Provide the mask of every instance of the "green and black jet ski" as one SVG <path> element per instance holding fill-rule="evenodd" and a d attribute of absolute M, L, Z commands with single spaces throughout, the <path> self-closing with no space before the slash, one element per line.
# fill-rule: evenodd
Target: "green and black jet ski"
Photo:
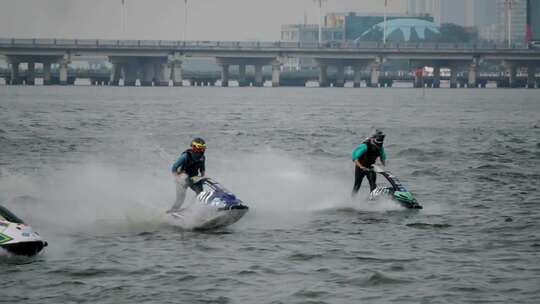
<path fill-rule="evenodd" d="M 379 186 L 372 191 L 369 198 L 371 200 L 375 200 L 384 197 L 389 198 L 398 203 L 402 206 L 409 209 L 422 209 L 423 207 L 418 203 L 416 199 L 411 192 L 406 189 L 397 178 L 388 171 L 383 170 L 379 167 L 375 165 L 373 169 L 376 173 L 384 177 L 390 184 L 390 186 L 381 187 Z"/>
<path fill-rule="evenodd" d="M 36 232 L 29 226 L 14 214 L 4 207 L 0 205 L 0 256 L 5 252 L 12 255 L 33 256 L 39 253 L 43 248 L 47 246 L 47 242 L 42 239 L 37 232 Z"/>

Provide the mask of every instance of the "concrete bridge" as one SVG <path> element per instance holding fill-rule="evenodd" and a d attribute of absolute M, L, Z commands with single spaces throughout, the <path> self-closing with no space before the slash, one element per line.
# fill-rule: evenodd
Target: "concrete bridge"
<path fill-rule="evenodd" d="M 334 85 L 338 87 L 344 87 L 346 79 L 345 68 L 350 67 L 353 72 L 352 80 L 354 87 L 359 87 L 366 70 L 369 76 L 366 82 L 370 86 L 379 86 L 381 82 L 380 68 L 383 63 L 389 60 L 407 60 L 412 68 L 433 67 L 433 74 L 429 78 L 432 87 L 439 87 L 441 79 L 441 68 L 450 69 L 450 87 L 459 87 L 459 73 L 466 72 L 467 87 L 477 87 L 481 85 L 478 75 L 478 66 L 484 62 L 492 62 L 500 66 L 507 79 L 504 83 L 514 88 L 519 85 L 518 70 L 527 69 L 527 86 L 531 88 L 537 87 L 536 72 L 540 62 L 540 51 L 536 49 L 510 48 L 493 44 L 402 43 L 390 43 L 384 44 L 375 42 L 339 43 L 249 42 L 209 41 L 89 40 L 67 39 L 0 39 L 0 54 L 6 57 L 10 67 L 9 84 L 34 84 L 36 76 L 35 63 L 42 64 L 42 75 L 44 84 L 54 84 L 51 72 L 51 64 L 58 65 L 58 84 L 68 84 L 68 65 L 78 57 L 107 57 L 112 64 L 108 84 L 117 85 L 123 80 L 124 85 L 135 85 L 138 79 L 140 85 L 182 85 L 184 78 L 182 63 L 186 57 L 213 57 L 221 67 L 220 84 L 226 87 L 231 79 L 230 67 L 234 65 L 238 66 L 237 81 L 240 86 L 248 85 L 246 66 L 254 66 L 254 76 L 251 83 L 255 86 L 263 86 L 263 66 L 271 66 L 271 78 L 272 86 L 280 86 L 281 65 L 289 58 L 311 58 L 317 63 L 318 69 L 317 81 L 321 87 L 329 86 L 328 67 L 333 66 L 336 70 Z M 414 81 L 416 87 L 423 87 L 427 81 L 422 74 L 416 74 Z M 28 67 L 23 79 L 19 70 L 20 63 L 27 63 Z"/>

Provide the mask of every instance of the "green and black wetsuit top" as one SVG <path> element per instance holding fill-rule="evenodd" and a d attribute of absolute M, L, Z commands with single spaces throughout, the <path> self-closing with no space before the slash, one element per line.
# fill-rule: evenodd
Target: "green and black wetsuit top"
<path fill-rule="evenodd" d="M 354 161 L 359 160 L 360 164 L 365 167 L 371 167 L 376 161 L 377 157 L 381 157 L 381 160 L 386 161 L 386 156 L 383 145 L 379 147 L 371 143 L 370 139 L 366 139 L 363 143 L 358 146 L 352 153 L 352 160 Z"/>

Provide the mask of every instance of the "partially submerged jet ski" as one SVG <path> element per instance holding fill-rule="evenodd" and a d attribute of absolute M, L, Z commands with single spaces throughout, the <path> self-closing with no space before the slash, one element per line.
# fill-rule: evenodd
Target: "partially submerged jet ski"
<path fill-rule="evenodd" d="M 33 231 L 31 227 L 25 224 L 21 219 L 4 207 L 0 205 L 0 248 L 14 255 L 33 256 L 39 253 L 42 249 L 48 245 L 39 235 L 38 233 Z"/>
<path fill-rule="evenodd" d="M 245 215 L 249 209 L 244 203 L 233 194 L 222 186 L 217 182 L 209 178 L 200 178 L 195 180 L 196 183 L 201 183 L 203 187 L 203 191 L 198 194 L 194 203 L 177 211 L 168 214 L 168 222 L 183 229 L 202 230 L 207 230 L 220 228 L 231 225 L 236 222 Z"/>
<path fill-rule="evenodd" d="M 383 187 L 379 186 L 372 191 L 369 198 L 370 200 L 374 200 L 385 197 L 389 198 L 398 203 L 402 206 L 406 208 L 413 209 L 420 209 L 424 208 L 420 205 L 412 194 L 412 193 L 407 190 L 396 177 L 389 172 L 383 170 L 379 167 L 375 165 L 373 170 L 378 174 L 384 177 L 391 185 Z"/>

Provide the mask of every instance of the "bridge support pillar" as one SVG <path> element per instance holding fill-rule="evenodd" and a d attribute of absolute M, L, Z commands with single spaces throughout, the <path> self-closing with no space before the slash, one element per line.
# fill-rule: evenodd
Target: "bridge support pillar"
<path fill-rule="evenodd" d="M 260 64 L 255 64 L 255 84 L 253 84 L 257 87 L 261 87 L 264 85 L 263 80 L 262 65 Z"/>
<path fill-rule="evenodd" d="M 10 75 L 11 79 L 10 80 L 10 84 L 13 85 L 20 84 L 19 73 L 19 67 L 20 63 L 18 62 L 13 62 L 13 60 L 10 64 Z"/>
<path fill-rule="evenodd" d="M 143 86 L 152 86 L 154 81 L 156 80 L 156 74 L 154 62 L 150 60 L 144 60 L 141 65 L 142 71 L 142 76 L 140 80 L 140 85 Z"/>
<path fill-rule="evenodd" d="M 228 87 L 229 77 L 229 65 L 227 64 L 221 64 L 221 86 L 224 87 Z"/>
<path fill-rule="evenodd" d="M 327 67 L 329 67 L 325 64 L 320 63 L 319 66 L 319 87 L 328 87 L 329 83 L 328 84 Z"/>
<path fill-rule="evenodd" d="M 33 62 L 28 62 L 27 69 L 26 81 L 26 85 L 34 85 L 35 83 L 35 63 Z"/>
<path fill-rule="evenodd" d="M 458 71 L 457 66 L 451 66 L 450 69 L 451 74 L 450 77 L 450 88 L 457 88 L 458 85 L 457 80 Z"/>
<path fill-rule="evenodd" d="M 379 87 L 380 66 L 380 63 L 374 63 L 371 65 L 370 82 L 370 87 Z"/>
<path fill-rule="evenodd" d="M 122 69 L 122 65 L 118 63 L 113 63 L 111 68 L 111 72 L 109 81 L 109 85 L 111 85 L 118 86 L 121 76 Z"/>
<path fill-rule="evenodd" d="M 162 63 L 157 65 L 158 75 L 157 85 L 162 86 L 169 86 L 169 84 L 171 77 L 171 71 L 170 64 L 168 63 Z"/>
<path fill-rule="evenodd" d="M 440 88 L 441 78 L 440 69 L 442 68 L 439 66 L 434 66 L 433 69 L 433 88 Z"/>
<path fill-rule="evenodd" d="M 51 75 L 51 62 L 44 62 L 43 65 L 43 85 L 50 85 L 52 84 Z"/>
<path fill-rule="evenodd" d="M 536 80 L 536 71 L 537 69 L 535 65 L 530 64 L 527 68 L 527 87 L 530 88 L 535 88 Z"/>
<path fill-rule="evenodd" d="M 518 86 L 517 81 L 517 68 L 515 65 L 511 64 L 509 64 L 507 68 L 507 71 L 509 75 L 509 84 L 510 88 L 515 88 Z"/>
<path fill-rule="evenodd" d="M 281 63 L 277 60 L 276 60 L 272 62 L 272 87 L 279 87 L 280 83 L 280 71 Z"/>
<path fill-rule="evenodd" d="M 353 68 L 354 72 L 354 76 L 353 85 L 355 88 L 360 88 L 361 86 L 361 76 L 362 67 L 357 65 L 356 64 Z"/>
<path fill-rule="evenodd" d="M 344 87 L 345 83 L 345 65 L 340 63 L 340 64 L 337 65 L 337 74 L 336 83 L 336 87 Z"/>
<path fill-rule="evenodd" d="M 476 88 L 477 86 L 477 65 L 474 61 L 473 63 L 469 65 L 468 78 L 468 87 L 471 88 Z"/>
<path fill-rule="evenodd" d="M 175 86 L 182 86 L 183 84 L 182 61 L 175 61 L 170 63 L 171 69 L 171 75 L 174 87 Z"/>
<path fill-rule="evenodd" d="M 136 86 L 136 82 L 138 78 L 138 64 L 139 63 L 130 61 L 124 65 L 123 64 L 124 78 L 124 86 Z"/>
<path fill-rule="evenodd" d="M 240 87 L 244 87 L 248 85 L 246 79 L 246 65 L 244 64 L 240 64 L 239 67 L 239 75 L 238 84 Z"/>
<path fill-rule="evenodd" d="M 68 61 L 66 60 L 61 60 L 59 63 L 59 77 L 60 85 L 67 85 L 68 83 Z"/>
<path fill-rule="evenodd" d="M 414 83 L 413 87 L 416 88 L 422 88 L 425 86 L 423 74 L 423 67 L 419 67 L 415 69 L 414 76 Z"/>

